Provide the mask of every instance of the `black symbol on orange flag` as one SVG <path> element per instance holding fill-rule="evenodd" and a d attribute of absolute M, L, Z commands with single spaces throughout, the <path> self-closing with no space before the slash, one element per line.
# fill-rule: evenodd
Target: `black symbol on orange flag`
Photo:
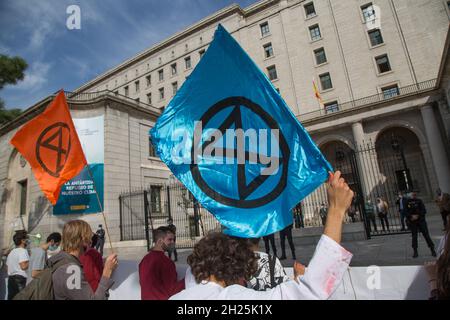
<path fill-rule="evenodd" d="M 62 169 L 63 169 L 69 155 L 71 147 L 70 130 L 69 126 L 65 123 L 61 122 L 57 122 L 43 130 L 38 139 L 36 145 L 36 159 L 44 170 L 51 176 L 58 178 Z"/>
<path fill-rule="evenodd" d="M 209 185 L 202 176 L 201 171 L 195 159 L 208 145 L 214 142 L 214 140 L 209 140 L 202 143 L 198 141 L 199 145 L 193 144 L 191 154 L 191 164 L 190 169 L 194 180 L 197 185 L 206 195 L 220 203 L 230 206 L 240 208 L 254 208 L 262 206 L 269 203 L 278 197 L 284 190 L 287 184 L 288 165 L 290 156 L 290 150 L 286 140 L 278 124 L 273 117 L 260 106 L 252 101 L 244 97 L 230 97 L 220 101 L 207 110 L 198 123 L 205 127 L 212 118 L 226 108 L 233 108 L 230 114 L 217 129 L 224 135 L 226 131 L 234 125 L 234 129 L 240 129 L 245 130 L 251 128 L 243 128 L 241 109 L 246 109 L 250 113 L 252 117 L 258 117 L 263 120 L 268 129 L 278 131 L 278 145 L 280 153 L 279 164 L 282 168 L 281 174 L 277 184 L 275 184 L 272 190 L 263 196 L 255 199 L 248 199 L 269 177 L 269 175 L 259 175 L 248 184 L 246 180 L 247 162 L 250 158 L 250 152 L 245 150 L 233 150 L 233 156 L 237 159 L 239 152 L 245 155 L 245 163 L 240 163 L 236 164 L 237 184 L 237 189 L 238 199 L 225 196 L 216 191 L 218 186 Z M 213 171 L 220 175 L 220 166 L 217 166 Z M 215 180 L 221 184 L 220 178 Z M 245 148 L 245 144 L 240 144 L 240 146 Z M 261 155 L 257 155 L 259 160 Z"/>

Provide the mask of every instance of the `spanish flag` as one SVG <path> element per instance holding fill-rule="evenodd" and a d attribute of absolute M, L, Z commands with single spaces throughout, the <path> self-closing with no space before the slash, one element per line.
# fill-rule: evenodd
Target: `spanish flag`
<path fill-rule="evenodd" d="M 73 123 L 63 90 L 61 90 L 54 99 L 42 113 L 25 124 L 14 136 L 10 142 L 22 155 L 28 162 L 42 191 L 51 203 L 55 205 L 58 199 L 62 185 L 73 178 L 80 173 L 87 164 L 78 136 Z"/>
<path fill-rule="evenodd" d="M 315 81 L 314 77 L 312 81 L 313 83 L 313 88 L 315 95 L 315 96 L 318 100 L 321 106 L 324 106 L 323 101 L 320 95 L 319 91 L 315 82 Z"/>

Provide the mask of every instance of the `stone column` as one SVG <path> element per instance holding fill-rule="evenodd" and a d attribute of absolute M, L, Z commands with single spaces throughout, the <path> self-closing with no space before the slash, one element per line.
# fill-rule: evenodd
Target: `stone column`
<path fill-rule="evenodd" d="M 449 160 L 446 154 L 444 143 L 441 136 L 433 109 L 431 105 L 426 105 L 420 109 L 422 116 L 423 120 L 429 148 L 431 152 L 431 156 L 434 167 L 436 173 L 439 186 L 443 192 L 450 192 L 450 169 Z"/>
<path fill-rule="evenodd" d="M 367 186 L 364 165 L 365 159 L 362 157 L 364 156 L 362 152 L 359 152 L 360 148 L 364 146 L 365 136 L 364 130 L 361 122 L 356 122 L 352 124 L 352 130 L 354 143 L 358 168 L 360 180 L 364 200 L 370 191 Z"/>

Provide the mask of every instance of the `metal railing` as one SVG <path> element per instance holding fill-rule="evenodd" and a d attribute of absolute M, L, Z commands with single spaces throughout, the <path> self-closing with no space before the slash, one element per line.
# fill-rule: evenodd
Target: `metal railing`
<path fill-rule="evenodd" d="M 162 111 L 158 108 L 144 102 L 129 97 L 109 90 L 101 90 L 103 91 L 91 92 L 73 92 L 65 91 L 66 96 L 68 100 L 75 101 L 87 101 L 105 97 L 113 97 L 130 102 L 131 103 L 136 104 L 143 108 L 159 112 Z"/>
<path fill-rule="evenodd" d="M 329 111 L 324 108 L 322 109 L 313 111 L 298 115 L 298 119 L 302 122 L 310 121 L 325 116 L 335 115 L 348 110 L 356 109 L 374 104 L 381 103 L 404 97 L 411 95 L 416 94 L 434 89 L 436 85 L 437 79 L 433 79 L 403 87 L 398 88 L 397 93 L 389 94 L 384 93 L 380 93 L 373 95 L 339 104 L 337 109 L 333 111 Z"/>

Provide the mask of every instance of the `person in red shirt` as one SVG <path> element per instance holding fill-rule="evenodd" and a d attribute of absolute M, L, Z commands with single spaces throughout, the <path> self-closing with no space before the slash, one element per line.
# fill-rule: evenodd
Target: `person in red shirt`
<path fill-rule="evenodd" d="M 83 255 L 80 255 L 79 259 L 83 267 L 83 271 L 86 279 L 93 291 L 96 292 L 98 286 L 102 276 L 103 272 L 103 259 L 101 255 L 95 248 L 95 246 L 98 240 L 98 235 L 94 234 L 92 237 L 92 242 L 91 246 L 87 249 Z"/>
<path fill-rule="evenodd" d="M 173 295 L 181 291 L 185 288 L 185 283 L 184 279 L 177 281 L 177 274 L 174 262 L 165 255 L 165 253 L 173 249 L 175 236 L 168 227 L 159 227 L 154 232 L 153 238 L 155 243 L 153 248 L 149 252 L 142 260 L 139 265 L 139 274 L 141 290 L 141 300 L 167 300 Z"/>

